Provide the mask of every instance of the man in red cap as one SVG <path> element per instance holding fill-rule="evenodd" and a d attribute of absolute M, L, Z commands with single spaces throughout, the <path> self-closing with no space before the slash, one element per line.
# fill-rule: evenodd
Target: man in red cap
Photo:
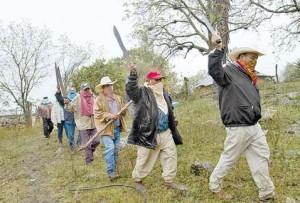
<path fill-rule="evenodd" d="M 131 144 L 138 145 L 138 154 L 135 167 L 132 176 L 136 183 L 136 189 L 143 193 L 147 191 L 142 182 L 151 171 L 158 157 L 160 158 L 163 170 L 162 175 L 164 179 L 164 184 L 167 188 L 171 188 L 182 192 L 188 190 L 185 186 L 173 183 L 177 170 L 177 154 L 176 145 L 182 144 L 182 139 L 176 127 L 173 111 L 168 95 L 163 90 L 162 76 L 159 71 L 151 71 L 147 74 L 144 86 L 138 86 L 138 77 L 135 63 L 129 63 L 130 72 L 126 86 L 126 92 L 129 97 L 134 103 L 134 116 L 131 131 L 128 137 L 128 143 Z"/>

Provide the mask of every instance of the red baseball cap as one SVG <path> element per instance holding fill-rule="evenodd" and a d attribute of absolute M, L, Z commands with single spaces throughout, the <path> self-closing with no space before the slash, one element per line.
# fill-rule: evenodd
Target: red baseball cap
<path fill-rule="evenodd" d="M 164 78 L 166 77 L 162 76 L 160 72 L 155 70 L 153 70 L 149 72 L 146 77 L 147 80 L 152 79 L 159 79 Z"/>

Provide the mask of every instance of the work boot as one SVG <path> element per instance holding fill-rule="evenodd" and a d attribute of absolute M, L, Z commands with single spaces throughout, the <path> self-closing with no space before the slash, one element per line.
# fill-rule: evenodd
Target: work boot
<path fill-rule="evenodd" d="M 111 182 L 112 181 L 116 179 L 120 178 L 120 175 L 118 173 L 114 172 L 112 172 L 112 173 L 108 175 L 108 176 Z"/>
<path fill-rule="evenodd" d="M 143 183 L 141 182 L 143 181 L 138 181 L 135 183 L 135 187 L 137 191 L 143 194 L 144 193 L 147 191 Z"/>
<path fill-rule="evenodd" d="M 224 199 L 232 199 L 233 198 L 232 195 L 225 193 L 224 190 L 222 190 L 218 192 L 213 192 L 213 193 L 217 198 Z"/>
<path fill-rule="evenodd" d="M 274 191 L 268 195 L 263 196 L 265 197 L 260 197 L 259 200 L 261 202 L 268 202 L 274 199 L 275 195 L 275 192 Z"/>

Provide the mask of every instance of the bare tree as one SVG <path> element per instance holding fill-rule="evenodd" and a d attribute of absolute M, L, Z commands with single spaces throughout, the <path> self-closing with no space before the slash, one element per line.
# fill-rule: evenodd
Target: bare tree
<path fill-rule="evenodd" d="M 6 100 L 15 102 L 23 111 L 25 117 L 25 121 L 29 126 L 31 123 L 32 104 L 28 100 L 28 96 L 32 89 L 40 83 L 47 76 L 51 59 L 52 44 L 50 31 L 46 28 L 42 29 L 32 26 L 29 22 L 23 21 L 20 23 L 11 23 L 5 27 L 0 23 L 0 72 L 1 76 L 0 81 L 0 90 L 5 92 L 9 96 Z"/>
<path fill-rule="evenodd" d="M 69 38 L 65 35 L 61 35 L 59 39 L 58 52 L 59 55 L 57 61 L 59 67 L 60 67 L 63 80 L 63 86 L 66 88 L 71 85 L 70 83 L 70 79 L 71 77 L 74 73 L 76 71 L 87 62 L 90 60 L 92 51 L 92 45 L 88 43 L 86 46 L 79 46 L 74 43 L 71 42 Z"/>
<path fill-rule="evenodd" d="M 193 49 L 197 50 L 204 55 L 209 53 L 213 48 L 210 39 L 210 34 L 203 20 L 202 15 L 206 17 L 214 27 L 220 30 L 225 46 L 228 47 L 229 37 L 229 33 L 242 29 L 256 28 L 268 17 L 258 11 L 256 6 L 250 5 L 248 1 L 236 0 L 155 0 L 150 1 L 136 0 L 126 0 L 126 17 L 134 20 L 135 34 L 140 37 L 142 41 L 150 44 L 157 48 L 168 56 L 172 56 L 183 52 L 185 56 Z"/>
<path fill-rule="evenodd" d="M 268 13 L 271 15 L 275 15 L 283 17 L 286 16 L 290 19 L 284 21 L 285 22 L 278 26 L 273 26 L 272 33 L 273 31 L 273 37 L 275 44 L 282 48 L 282 45 L 287 45 L 288 50 L 292 50 L 300 41 L 300 4 L 299 0 L 271 0 L 273 1 L 265 0 L 250 0 L 250 3 L 256 6 L 263 12 Z"/>

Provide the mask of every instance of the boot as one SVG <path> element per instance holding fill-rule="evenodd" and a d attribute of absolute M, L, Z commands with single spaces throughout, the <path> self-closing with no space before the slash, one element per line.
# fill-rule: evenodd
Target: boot
<path fill-rule="evenodd" d="M 233 198 L 232 195 L 225 193 L 224 190 L 222 190 L 218 192 L 213 192 L 213 193 L 217 198 L 222 199 L 232 199 Z"/>
<path fill-rule="evenodd" d="M 143 181 L 137 181 L 135 184 L 135 186 L 136 190 L 143 194 L 144 193 L 147 191 L 143 183 L 141 182 Z"/>

